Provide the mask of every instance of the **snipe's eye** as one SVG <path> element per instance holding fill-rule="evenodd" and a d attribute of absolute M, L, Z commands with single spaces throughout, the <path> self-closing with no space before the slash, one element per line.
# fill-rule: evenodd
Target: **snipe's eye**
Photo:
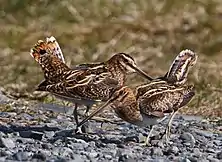
<path fill-rule="evenodd" d="M 46 50 L 42 49 L 38 52 L 41 54 L 45 54 L 46 52 Z"/>

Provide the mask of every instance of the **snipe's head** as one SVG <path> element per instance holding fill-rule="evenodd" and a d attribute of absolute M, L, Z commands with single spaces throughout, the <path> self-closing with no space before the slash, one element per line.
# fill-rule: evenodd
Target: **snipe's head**
<path fill-rule="evenodd" d="M 48 37 L 47 36 L 46 41 L 40 40 L 37 42 L 31 50 L 30 54 L 39 64 L 41 60 L 41 58 L 47 57 L 47 55 L 51 55 L 53 56 L 64 63 L 65 63 L 64 57 L 61 49 L 56 39 L 54 38 L 56 37 L 50 36 L 52 37 Z"/>
<path fill-rule="evenodd" d="M 137 66 L 135 60 L 129 55 L 125 53 L 119 53 L 115 54 L 113 57 L 112 56 L 108 62 L 114 66 L 118 66 L 120 69 L 126 73 L 136 73 L 134 72 L 138 73 L 149 80 L 154 80 L 149 76 Z"/>
<path fill-rule="evenodd" d="M 181 51 L 175 59 L 171 65 L 169 70 L 167 74 L 167 77 L 168 81 L 174 82 L 176 84 L 180 84 L 180 85 L 185 83 L 187 79 L 187 74 L 188 76 L 189 71 L 196 63 L 198 56 L 192 51 L 187 49 L 182 51 Z"/>
<path fill-rule="evenodd" d="M 30 54 L 39 64 L 41 60 L 41 58 L 42 58 L 49 54 L 49 52 L 48 48 L 47 43 L 41 40 L 40 40 L 34 45 L 35 46 L 31 49 Z"/>

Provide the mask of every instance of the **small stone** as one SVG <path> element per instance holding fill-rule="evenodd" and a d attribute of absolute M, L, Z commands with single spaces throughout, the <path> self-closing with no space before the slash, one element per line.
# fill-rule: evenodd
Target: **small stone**
<path fill-rule="evenodd" d="M 188 157 L 188 159 L 192 162 L 198 162 L 198 159 L 194 157 Z"/>
<path fill-rule="evenodd" d="M 182 162 L 192 162 L 187 158 L 185 158 L 180 161 Z"/>
<path fill-rule="evenodd" d="M 132 142 L 139 143 L 139 137 L 137 136 L 129 136 L 131 137 L 126 137 L 124 140 L 124 142 Z"/>
<path fill-rule="evenodd" d="M 193 152 L 195 157 L 200 157 L 201 155 L 201 153 L 199 149 L 197 148 L 193 148 Z"/>
<path fill-rule="evenodd" d="M 9 101 L 13 101 L 1 92 L 3 91 L 0 91 L 0 104 L 5 104 L 11 102 Z"/>
<path fill-rule="evenodd" d="M 167 152 L 169 153 L 167 154 L 172 154 L 170 153 L 177 155 L 179 151 L 178 147 L 174 146 L 173 146 L 169 148 Z"/>
<path fill-rule="evenodd" d="M 122 154 L 124 155 L 120 155 L 118 160 L 119 162 L 123 162 L 127 161 L 128 158 L 129 160 L 129 156 L 126 154 Z"/>
<path fill-rule="evenodd" d="M 104 158 L 110 160 L 112 159 L 112 156 L 110 155 L 104 155 Z"/>
<path fill-rule="evenodd" d="M 70 148 L 66 147 L 62 147 L 64 148 L 61 148 L 59 154 L 63 157 L 68 157 L 72 155 L 73 153 L 73 152 Z"/>
<path fill-rule="evenodd" d="M 162 156 L 163 154 L 162 150 L 159 148 L 151 148 L 151 155 Z"/>
<path fill-rule="evenodd" d="M 29 157 L 30 153 L 21 151 L 20 151 L 16 153 L 12 156 L 16 159 L 14 160 L 23 161 L 27 161 Z"/>
<path fill-rule="evenodd" d="M 222 141 L 220 140 L 214 140 L 213 143 L 218 146 L 222 146 Z"/>
<path fill-rule="evenodd" d="M 31 138 L 35 139 L 40 140 L 42 139 L 43 133 L 34 131 L 22 131 L 18 133 L 21 135 L 20 136 L 24 138 Z"/>
<path fill-rule="evenodd" d="M 1 157 L 0 155 L 0 161 L 2 162 L 6 161 L 6 157 Z"/>
<path fill-rule="evenodd" d="M 65 137 L 70 136 L 73 132 L 73 130 L 59 130 L 61 131 L 57 131 L 55 134 L 55 136 L 60 136 Z"/>
<path fill-rule="evenodd" d="M 91 154 L 90 152 L 88 156 L 91 158 L 95 158 L 98 157 L 99 154 L 96 152 L 91 152 Z"/>
<path fill-rule="evenodd" d="M 221 151 L 217 153 L 217 158 L 221 160 L 222 158 L 222 151 Z"/>
<path fill-rule="evenodd" d="M 47 138 L 49 139 L 54 138 L 52 137 L 56 134 L 55 133 L 54 131 L 45 131 L 44 134 L 45 138 Z"/>
<path fill-rule="evenodd" d="M 210 138 L 214 136 L 214 134 L 212 132 L 208 131 L 201 130 L 195 129 L 194 130 L 198 135 L 203 136 L 207 138 Z"/>
<path fill-rule="evenodd" d="M 43 149 L 48 149 L 46 150 L 50 149 L 50 147 L 48 143 L 43 143 L 42 146 Z"/>
<path fill-rule="evenodd" d="M 8 138 L 0 138 L 0 147 L 13 148 L 15 147 L 15 144 L 12 139 Z"/>
<path fill-rule="evenodd" d="M 208 148 L 206 151 L 209 153 L 215 153 L 215 150 L 211 148 Z"/>
<path fill-rule="evenodd" d="M 219 160 L 214 158 L 212 155 L 210 155 L 207 157 L 207 161 L 208 160 L 211 162 L 221 162 Z"/>
<path fill-rule="evenodd" d="M 191 145 L 193 145 L 197 142 L 196 141 L 194 137 L 191 133 L 186 133 L 188 132 L 182 134 L 182 136 L 181 134 L 179 138 L 183 140 L 183 142 L 187 143 L 191 143 Z"/>
<path fill-rule="evenodd" d="M 46 159 L 46 158 L 45 154 L 44 154 L 40 152 L 35 154 L 32 156 L 32 159 L 38 159 L 42 161 L 45 161 Z"/>

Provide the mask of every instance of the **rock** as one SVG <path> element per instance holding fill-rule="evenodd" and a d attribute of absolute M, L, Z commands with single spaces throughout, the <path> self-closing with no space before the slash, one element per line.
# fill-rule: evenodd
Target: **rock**
<path fill-rule="evenodd" d="M 212 132 L 208 131 L 201 130 L 195 129 L 193 129 L 198 135 L 203 136 L 207 138 L 210 138 L 214 136 L 214 134 Z"/>
<path fill-rule="evenodd" d="M 95 158 L 98 157 L 99 154 L 96 152 L 90 152 L 88 156 L 91 158 Z"/>
<path fill-rule="evenodd" d="M 6 157 L 1 157 L 0 155 L 0 162 L 5 162 L 6 161 Z"/>
<path fill-rule="evenodd" d="M 168 155 L 172 154 L 177 155 L 179 151 L 178 147 L 174 146 L 170 147 L 167 151 Z"/>
<path fill-rule="evenodd" d="M 39 140 L 42 140 L 43 133 L 34 131 L 20 131 L 19 134 L 21 137 L 26 138 L 31 138 Z"/>
<path fill-rule="evenodd" d="M 210 155 L 207 157 L 207 161 L 208 160 L 211 162 L 221 162 L 219 160 L 214 158 L 212 155 Z"/>
<path fill-rule="evenodd" d="M 201 155 L 201 153 L 199 149 L 197 148 L 193 148 L 193 152 L 195 157 L 200 157 Z"/>
<path fill-rule="evenodd" d="M 104 158 L 110 160 L 112 159 L 112 156 L 110 155 L 104 155 Z"/>
<path fill-rule="evenodd" d="M 45 138 L 47 138 L 49 139 L 54 138 L 52 137 L 56 134 L 55 133 L 54 131 L 45 131 L 44 134 Z"/>
<path fill-rule="evenodd" d="M 181 134 L 179 138 L 183 140 L 184 143 L 190 143 L 193 147 L 195 145 L 196 141 L 194 137 L 191 133 L 186 133 L 188 132 Z"/>
<path fill-rule="evenodd" d="M 126 154 L 122 154 L 124 155 L 120 155 L 118 160 L 119 162 L 123 162 L 128 161 L 126 160 L 130 157 Z"/>
<path fill-rule="evenodd" d="M 221 160 L 222 158 L 222 151 L 218 152 L 216 156 L 217 156 L 217 158 Z"/>
<path fill-rule="evenodd" d="M 43 161 L 47 160 L 46 159 L 46 155 L 40 152 L 35 154 L 32 156 L 32 159 L 37 159 Z"/>
<path fill-rule="evenodd" d="M 195 157 L 188 157 L 188 159 L 192 162 L 198 162 L 198 159 Z"/>
<path fill-rule="evenodd" d="M 208 148 L 206 151 L 206 152 L 211 153 L 215 153 L 215 150 L 211 148 Z"/>
<path fill-rule="evenodd" d="M 31 153 L 20 151 L 16 153 L 12 156 L 16 159 L 14 160 L 23 161 L 27 161 Z"/>
<path fill-rule="evenodd" d="M 188 158 L 184 158 L 179 162 L 191 162 Z"/>
<path fill-rule="evenodd" d="M 60 153 L 61 157 L 68 157 L 73 156 L 73 152 L 70 148 L 66 147 L 62 147 L 60 150 L 59 155 Z"/>
<path fill-rule="evenodd" d="M 151 148 L 151 155 L 154 156 L 162 156 L 163 154 L 162 150 L 159 148 Z"/>
<path fill-rule="evenodd" d="M 47 150 L 51 148 L 50 145 L 51 144 L 45 143 L 44 143 L 40 146 L 42 146 L 42 148 Z"/>
<path fill-rule="evenodd" d="M 222 146 L 222 141 L 220 140 L 214 140 L 213 143 L 214 144 L 218 146 Z"/>
<path fill-rule="evenodd" d="M 15 144 L 12 139 L 8 138 L 4 138 L 0 137 L 0 147 L 13 148 L 15 147 Z"/>
<path fill-rule="evenodd" d="M 10 102 L 11 100 L 12 102 L 12 100 L 3 94 L 1 90 L 0 91 L 0 104 L 6 104 Z"/>
<path fill-rule="evenodd" d="M 62 131 L 57 131 L 55 134 L 55 136 L 60 136 L 64 137 L 71 136 L 72 135 L 74 131 L 72 130 L 60 130 Z"/>
<path fill-rule="evenodd" d="M 132 142 L 139 143 L 139 141 L 140 141 L 138 136 L 128 136 L 130 137 L 126 137 L 124 140 L 124 142 L 128 143 L 126 142 Z"/>

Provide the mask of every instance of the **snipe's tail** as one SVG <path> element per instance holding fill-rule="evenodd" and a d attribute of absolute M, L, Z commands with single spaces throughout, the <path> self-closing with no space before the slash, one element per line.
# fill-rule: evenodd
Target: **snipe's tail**
<path fill-rule="evenodd" d="M 185 83 L 187 79 L 187 76 L 191 67 L 195 65 L 198 57 L 197 56 L 193 51 L 187 49 L 182 51 L 178 54 L 178 55 L 174 60 L 169 69 L 169 70 L 164 77 L 170 82 L 176 84 L 180 84 L 180 85 Z"/>

